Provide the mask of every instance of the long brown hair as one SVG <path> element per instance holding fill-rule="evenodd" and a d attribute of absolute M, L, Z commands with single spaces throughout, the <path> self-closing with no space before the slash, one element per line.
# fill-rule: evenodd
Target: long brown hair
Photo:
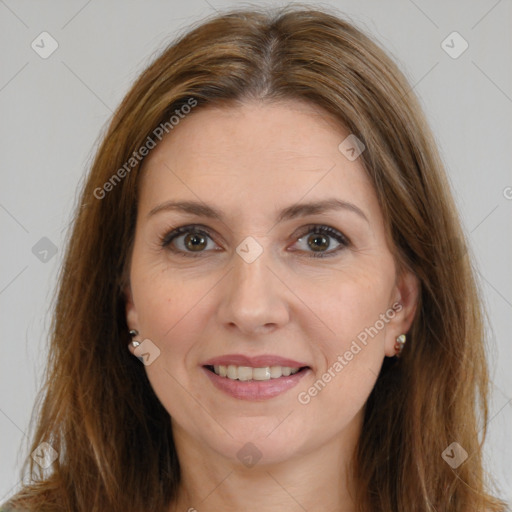
<path fill-rule="evenodd" d="M 488 417 L 488 371 L 486 367 L 482 305 L 460 222 L 436 146 L 410 85 L 390 58 L 367 36 L 333 12 L 296 4 L 270 13 L 256 9 L 232 11 L 215 16 L 194 27 L 172 44 L 145 70 L 119 106 L 104 137 L 83 188 L 60 277 L 47 369 L 31 451 L 45 441 L 60 455 L 48 470 L 42 471 L 29 456 L 24 468 L 29 478 L 12 503 L 37 511 L 164 511 L 175 496 L 180 477 L 169 415 L 153 392 L 142 365 L 126 351 L 129 340 L 122 289 L 134 231 L 137 208 L 137 185 L 143 159 L 129 160 L 175 112 L 194 102 L 194 112 L 206 105 L 226 105 L 257 99 L 268 101 L 287 99 L 307 100 L 323 108 L 366 145 L 362 160 L 378 197 L 398 267 L 413 270 L 421 284 L 418 309 L 401 359 L 387 358 L 366 405 L 363 428 L 352 465 L 357 484 L 356 502 L 361 511 L 467 512 L 471 510 L 505 511 L 505 504 L 489 495 L 487 478 L 482 465 L 482 450 Z M 469 454 L 461 465 L 453 469 L 441 455 L 455 441 Z"/>

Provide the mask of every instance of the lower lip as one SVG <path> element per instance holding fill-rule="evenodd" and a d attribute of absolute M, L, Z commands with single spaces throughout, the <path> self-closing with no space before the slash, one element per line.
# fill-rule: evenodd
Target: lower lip
<path fill-rule="evenodd" d="M 289 390 L 298 384 L 298 383 L 306 374 L 310 372 L 310 368 L 305 369 L 287 377 L 283 376 L 276 379 L 271 379 L 264 381 L 254 381 L 256 380 L 247 381 L 233 380 L 226 377 L 222 377 L 204 367 L 201 367 L 216 388 L 237 399 L 257 401 L 269 399 L 277 396 Z"/>

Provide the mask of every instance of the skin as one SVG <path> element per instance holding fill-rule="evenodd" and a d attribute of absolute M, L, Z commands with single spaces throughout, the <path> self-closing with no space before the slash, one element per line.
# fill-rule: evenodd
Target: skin
<path fill-rule="evenodd" d="M 234 107 L 206 107 L 189 115 L 146 157 L 140 191 L 137 224 L 125 301 L 128 326 L 139 331 L 138 340 L 149 339 L 161 352 L 145 369 L 154 391 L 170 415 L 182 474 L 179 496 L 168 510 L 229 511 L 242 510 L 283 511 L 355 511 L 349 461 L 361 430 L 364 405 L 374 385 L 385 356 L 393 356 L 396 337 L 409 330 L 416 309 L 418 281 L 410 272 L 399 275 L 386 240 L 382 214 L 374 191 L 359 158 L 351 162 L 337 148 L 349 133 L 318 107 L 296 100 L 276 103 L 253 102 Z M 200 366 L 211 357 L 235 353 L 250 355 L 273 354 L 308 363 L 311 369 L 294 388 L 267 401 L 250 401 L 233 398 L 214 388 Z M 312 386 L 351 345 L 359 333 L 376 322 L 396 301 L 403 305 L 368 342 L 307 405 L 299 402 L 298 395 Z M 159 243 L 172 227 L 200 224 L 212 233 L 198 257 L 184 257 Z M 348 209 L 313 214 L 276 223 L 278 212 L 288 206 L 333 197 L 351 202 L 363 211 L 367 221 Z M 170 210 L 148 215 L 151 210 L 171 199 L 201 201 L 224 211 L 223 221 Z M 334 254 L 340 243 L 327 234 L 329 257 L 315 259 L 315 235 L 306 227 L 310 224 L 330 226 L 349 238 L 350 244 Z M 248 235 L 254 238 L 264 250 L 256 260 L 248 264 L 235 250 Z M 248 468 L 236 455 L 250 441 L 262 456 L 254 466 Z M 199 254 L 185 244 L 186 232 L 170 243 L 178 251 Z"/>

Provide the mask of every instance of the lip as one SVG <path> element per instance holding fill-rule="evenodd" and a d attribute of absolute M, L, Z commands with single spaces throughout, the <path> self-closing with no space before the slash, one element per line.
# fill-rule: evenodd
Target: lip
<path fill-rule="evenodd" d="M 226 366 L 230 365 L 241 366 L 246 366 L 254 368 L 260 368 L 270 366 L 279 366 L 297 368 L 309 366 L 307 363 L 295 361 L 296 360 L 289 359 L 274 355 L 263 355 L 251 357 L 240 354 L 231 354 L 227 355 L 216 357 L 202 363 L 202 366 L 208 366 L 221 365 Z"/>
<path fill-rule="evenodd" d="M 219 376 L 204 366 L 201 369 L 206 375 L 217 389 L 234 398 L 243 400 L 254 401 L 261 401 L 273 398 L 284 393 L 297 385 L 302 378 L 312 372 L 310 367 L 304 369 L 294 374 L 287 377 L 282 377 L 265 381 L 241 381 Z M 281 360 L 290 362 L 290 360 L 281 359 Z M 274 357 L 273 361 L 277 360 Z M 216 358 L 218 360 L 223 358 Z"/>

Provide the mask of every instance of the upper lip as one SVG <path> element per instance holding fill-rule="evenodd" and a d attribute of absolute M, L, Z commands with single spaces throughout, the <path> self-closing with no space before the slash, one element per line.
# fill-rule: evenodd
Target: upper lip
<path fill-rule="evenodd" d="M 226 366 L 230 365 L 251 367 L 255 368 L 275 366 L 289 367 L 294 368 L 299 368 L 309 366 L 305 363 L 299 362 L 298 361 L 274 355 L 263 355 L 251 357 L 240 354 L 230 354 L 213 358 L 203 363 L 203 366 L 210 366 L 219 365 Z"/>

